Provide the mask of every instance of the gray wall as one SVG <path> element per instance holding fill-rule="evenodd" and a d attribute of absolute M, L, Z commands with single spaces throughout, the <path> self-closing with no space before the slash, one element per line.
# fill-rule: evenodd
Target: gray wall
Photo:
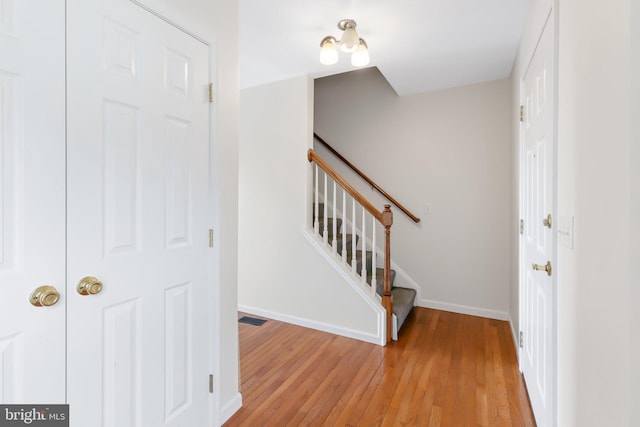
<path fill-rule="evenodd" d="M 350 73 L 317 79 L 315 85 L 314 129 L 318 134 L 417 216 L 422 218 L 418 225 L 394 207 L 394 224 L 392 228 L 392 259 L 422 288 L 418 305 L 496 318 L 507 319 L 509 306 L 510 196 L 510 123 L 511 87 L 508 79 L 417 95 L 398 97 L 375 67 Z M 316 143 L 316 150 L 380 209 L 387 202 Z M 426 205 L 431 214 L 423 213 Z"/>

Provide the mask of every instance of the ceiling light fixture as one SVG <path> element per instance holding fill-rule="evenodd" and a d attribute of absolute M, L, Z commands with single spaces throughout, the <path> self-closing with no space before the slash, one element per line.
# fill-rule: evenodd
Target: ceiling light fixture
<path fill-rule="evenodd" d="M 351 60 L 351 65 L 359 67 L 369 65 L 369 58 L 368 47 L 365 41 L 359 37 L 356 31 L 356 21 L 349 19 L 343 19 L 338 24 L 338 28 L 343 31 L 342 39 L 338 40 L 332 36 L 327 36 L 323 38 L 320 44 L 321 48 L 320 57 L 320 62 L 325 65 L 331 65 L 337 63 L 338 59 L 338 53 L 336 47 L 338 44 L 343 52 L 352 53 Z"/>

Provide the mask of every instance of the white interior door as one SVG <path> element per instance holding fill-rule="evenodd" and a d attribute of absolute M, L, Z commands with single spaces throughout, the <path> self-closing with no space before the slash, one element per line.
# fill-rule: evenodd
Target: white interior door
<path fill-rule="evenodd" d="M 64 2 L 47 0 L 0 0 L 0 403 L 65 403 L 65 306 L 67 298 L 65 291 L 65 199 L 64 52 Z M 33 306 L 29 300 L 31 292 L 44 284 L 58 289 L 59 300 L 52 306 Z M 46 303 L 54 302 L 55 298 L 50 294 Z"/>
<path fill-rule="evenodd" d="M 524 78 L 523 89 L 525 95 L 523 127 L 522 200 L 522 217 L 524 221 L 522 240 L 523 255 L 521 269 L 521 327 L 523 338 L 520 360 L 534 414 L 540 427 L 551 426 L 553 421 L 554 401 L 554 304 L 553 275 L 554 243 L 553 220 L 555 195 L 554 190 L 554 120 L 553 29 L 552 18 L 549 18 Z"/>
<path fill-rule="evenodd" d="M 76 426 L 208 426 L 210 347 L 208 313 L 212 265 L 208 237 L 208 174 L 209 120 L 208 85 L 209 53 L 206 45 L 127 0 L 68 0 L 68 275 L 69 279 L 68 382 L 71 417 Z M 95 276 L 102 284 L 102 291 L 94 295 L 79 295 L 74 286 L 86 276 Z"/>

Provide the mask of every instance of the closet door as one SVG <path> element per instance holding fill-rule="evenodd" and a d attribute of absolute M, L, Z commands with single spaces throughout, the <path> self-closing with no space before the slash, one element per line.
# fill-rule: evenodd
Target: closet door
<path fill-rule="evenodd" d="M 65 403 L 65 307 L 68 297 L 65 292 L 65 151 L 64 0 L 0 0 L 0 403 Z"/>
<path fill-rule="evenodd" d="M 208 321 L 212 260 L 207 223 L 209 114 L 208 87 L 209 54 L 207 45 L 127 0 L 68 0 L 68 274 L 69 278 L 68 379 L 72 420 L 78 426 L 208 426 L 210 339 L 212 326 Z M 85 290 L 79 293 L 76 287 L 84 278 Z"/>

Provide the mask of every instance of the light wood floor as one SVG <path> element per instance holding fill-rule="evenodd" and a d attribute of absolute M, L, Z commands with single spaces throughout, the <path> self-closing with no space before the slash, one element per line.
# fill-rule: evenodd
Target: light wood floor
<path fill-rule="evenodd" d="M 507 322 L 420 308 L 415 308 L 401 331 L 398 341 L 383 347 L 271 320 L 260 327 L 239 323 L 242 407 L 224 426 L 531 426 L 535 425 L 523 380 L 518 370 L 512 336 Z"/>

